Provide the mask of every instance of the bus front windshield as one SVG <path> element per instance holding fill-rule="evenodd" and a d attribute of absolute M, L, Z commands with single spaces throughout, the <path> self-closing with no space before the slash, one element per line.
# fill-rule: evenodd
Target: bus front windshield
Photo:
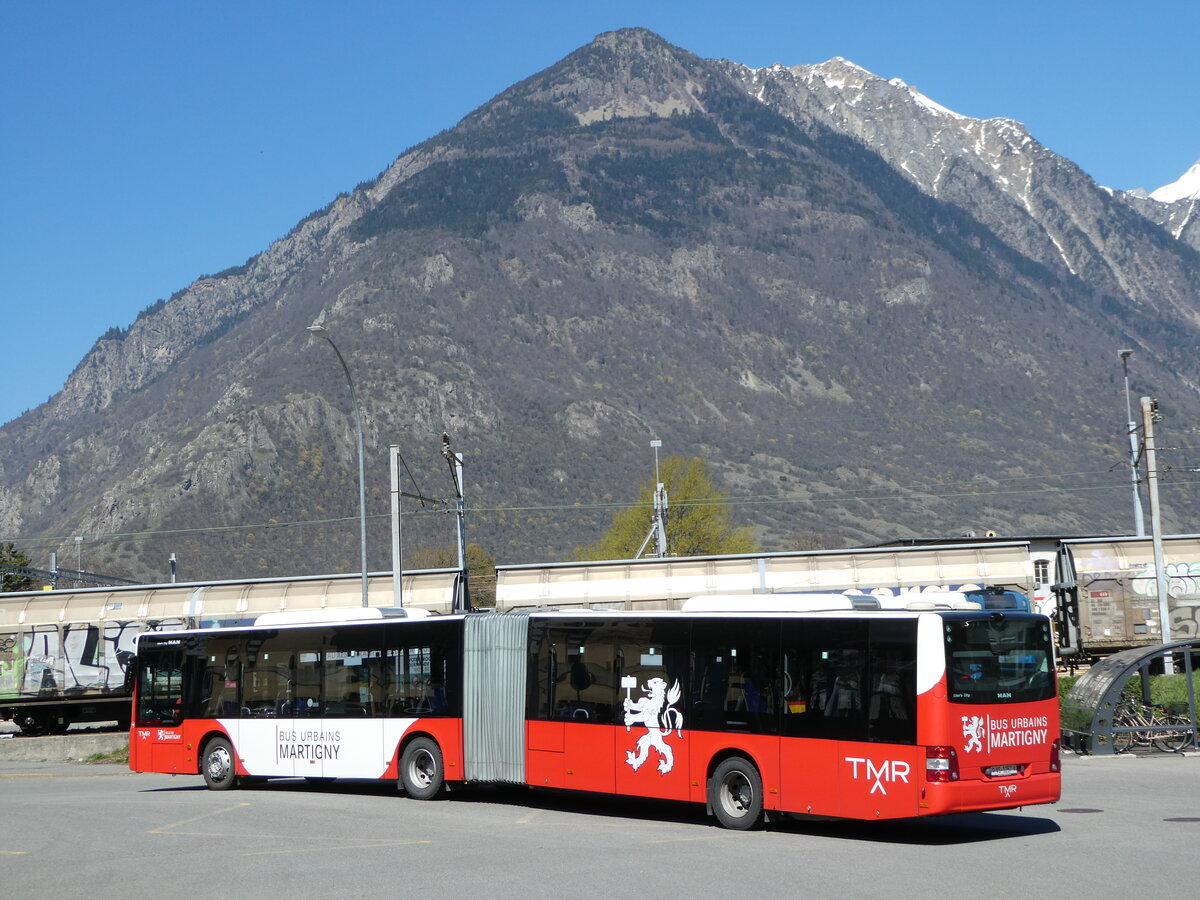
<path fill-rule="evenodd" d="M 1017 703 L 1050 699 L 1056 695 L 1053 647 L 1049 620 L 1042 616 L 995 613 L 985 616 L 945 617 L 944 634 L 947 657 L 948 695 L 951 702 L 966 703 Z"/>

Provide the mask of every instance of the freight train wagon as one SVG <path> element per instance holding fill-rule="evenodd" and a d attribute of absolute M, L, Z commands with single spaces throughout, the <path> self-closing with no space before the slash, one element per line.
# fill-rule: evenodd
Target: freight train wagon
<path fill-rule="evenodd" d="M 175 584 L 6 593 L 0 595 L 0 718 L 11 719 L 27 734 L 61 733 L 73 722 L 114 721 L 129 726 L 131 686 L 126 683 L 126 669 L 133 652 L 135 635 L 141 632 L 253 624 L 258 615 L 277 612 L 361 607 L 361 577 L 355 574 L 206 583 Z M 458 570 L 428 570 L 404 573 L 404 604 L 440 613 L 451 613 L 458 581 Z M 371 606 L 393 607 L 393 581 L 391 573 L 369 575 L 368 600 Z"/>
<path fill-rule="evenodd" d="M 1133 647 L 1158 645 L 1164 642 L 1153 542 L 1149 536 L 1108 538 L 1064 539 L 1059 542 L 1056 561 L 1057 632 L 1060 656 L 1088 661 Z M 1200 535 L 1164 536 L 1163 540 L 1164 581 L 1166 589 L 1171 641 L 1200 637 Z"/>

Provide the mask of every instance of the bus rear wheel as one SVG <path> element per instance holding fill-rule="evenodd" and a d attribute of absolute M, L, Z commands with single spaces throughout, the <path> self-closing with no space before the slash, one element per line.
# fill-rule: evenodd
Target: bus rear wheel
<path fill-rule="evenodd" d="M 740 757 L 731 757 L 718 764 L 708 785 L 708 800 L 715 816 L 722 827 L 735 830 L 747 830 L 755 827 L 762 821 L 763 805 L 761 778 L 754 765 Z"/>
<path fill-rule="evenodd" d="M 208 788 L 212 790 L 229 790 L 237 784 L 232 747 L 228 740 L 222 737 L 211 739 L 205 747 L 201 761 L 201 768 Z"/>
<path fill-rule="evenodd" d="M 444 770 L 442 753 L 437 743 L 430 738 L 418 737 L 407 746 L 402 755 L 400 765 L 400 778 L 403 789 L 411 798 L 423 800 L 433 799 L 439 794 L 444 784 Z"/>

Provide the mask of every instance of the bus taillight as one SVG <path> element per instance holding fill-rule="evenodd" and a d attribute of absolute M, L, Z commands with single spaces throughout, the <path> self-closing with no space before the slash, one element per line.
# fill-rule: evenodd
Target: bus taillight
<path fill-rule="evenodd" d="M 944 783 L 959 780 L 959 768 L 956 750 L 950 746 L 931 746 L 926 748 L 926 781 L 932 783 Z"/>
<path fill-rule="evenodd" d="M 1051 772 L 1060 772 L 1060 739 L 1055 739 L 1051 745 L 1050 768 Z"/>

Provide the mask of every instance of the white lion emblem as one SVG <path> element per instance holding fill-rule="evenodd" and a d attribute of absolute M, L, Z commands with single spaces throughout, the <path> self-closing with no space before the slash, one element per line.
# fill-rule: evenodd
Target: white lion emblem
<path fill-rule="evenodd" d="M 967 742 L 964 748 L 964 752 L 983 751 L 984 720 L 982 716 L 962 716 L 963 735 Z"/>
<path fill-rule="evenodd" d="M 636 771 L 645 763 L 653 746 L 659 756 L 658 769 L 663 775 L 673 769 L 673 751 L 664 739 L 674 730 L 681 736 L 683 714 L 673 706 L 680 701 L 681 690 L 677 679 L 668 692 L 666 680 L 656 677 L 649 680 L 643 687 L 646 696 L 634 702 L 629 695 L 629 690 L 637 684 L 636 679 L 631 676 L 621 680 L 627 691 L 627 696 L 624 702 L 624 721 L 628 732 L 631 725 L 639 723 L 645 726 L 648 732 L 637 741 L 636 751 L 626 751 L 626 763 Z"/>

